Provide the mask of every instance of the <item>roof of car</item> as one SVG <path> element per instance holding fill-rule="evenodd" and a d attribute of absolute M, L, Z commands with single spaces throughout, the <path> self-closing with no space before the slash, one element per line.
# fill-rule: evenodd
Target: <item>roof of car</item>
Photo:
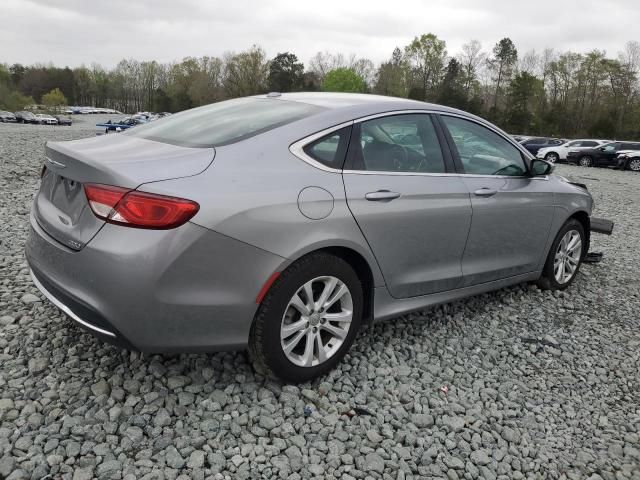
<path fill-rule="evenodd" d="M 306 92 L 284 93 L 273 92 L 268 94 L 255 96 L 258 98 L 266 98 L 305 103 L 310 104 L 329 109 L 335 109 L 358 106 L 366 106 L 392 104 L 406 106 L 407 109 L 426 109 L 442 111 L 456 111 L 458 110 L 440 105 L 402 98 L 369 94 L 326 92 Z"/>

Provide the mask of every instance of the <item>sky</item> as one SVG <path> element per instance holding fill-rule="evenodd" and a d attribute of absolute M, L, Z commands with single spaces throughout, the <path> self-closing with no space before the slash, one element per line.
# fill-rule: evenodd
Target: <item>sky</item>
<path fill-rule="evenodd" d="M 305 64 L 318 50 L 369 58 L 377 63 L 386 60 L 396 46 L 403 47 L 419 34 L 432 32 L 447 42 L 447 50 L 452 57 L 471 39 L 479 40 L 488 52 L 500 38 L 511 37 L 521 54 L 531 49 L 586 52 L 598 47 L 614 58 L 627 41 L 639 39 L 640 3 L 636 0 L 454 0 L 325 0 L 321 1 L 285 0 L 0 0 L 0 63 L 42 63 L 73 67 L 97 63 L 110 68 L 123 58 L 165 62 L 178 61 L 187 56 L 222 56 L 225 52 L 242 51 L 256 43 L 265 49 L 269 58 L 286 51 L 294 52 Z"/>

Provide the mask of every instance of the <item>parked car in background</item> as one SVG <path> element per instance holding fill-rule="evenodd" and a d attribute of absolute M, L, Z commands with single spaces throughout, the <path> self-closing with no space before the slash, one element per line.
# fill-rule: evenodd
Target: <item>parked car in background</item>
<path fill-rule="evenodd" d="M 145 352 L 210 351 L 247 348 L 260 370 L 294 382 L 306 381 L 330 371 L 345 355 L 362 325 L 452 300 L 527 281 L 536 281 L 543 289 L 564 290 L 573 282 L 588 249 L 593 200 L 585 186 L 551 174 L 553 164 L 533 158 L 511 137 L 485 120 L 452 108 L 410 100 L 370 95 L 323 93 L 293 93 L 240 98 L 200 107 L 128 130 L 117 136 L 47 143 L 41 185 L 32 207 L 26 255 L 34 283 L 52 303 L 100 339 Z"/>
<path fill-rule="evenodd" d="M 538 137 L 534 137 L 521 141 L 520 143 L 524 148 L 534 155 L 536 155 L 539 149 L 545 147 L 558 146 L 565 142 L 563 141 L 565 140 L 554 138 Z"/>
<path fill-rule="evenodd" d="M 36 114 L 36 118 L 37 118 L 39 124 L 53 125 L 57 125 L 58 123 L 57 119 L 50 115 L 46 114 Z"/>
<path fill-rule="evenodd" d="M 65 116 L 61 116 L 60 115 L 53 117 L 57 120 L 58 124 L 58 125 L 71 126 L 72 124 L 73 123 L 71 118 Z"/>
<path fill-rule="evenodd" d="M 618 161 L 617 156 L 623 150 L 640 150 L 640 142 L 635 142 L 613 141 L 593 148 L 581 149 L 569 149 L 567 156 L 567 161 L 585 167 L 595 167 L 618 166 Z"/>
<path fill-rule="evenodd" d="M 16 118 L 19 123 L 24 123 L 37 124 L 40 122 L 39 121 L 35 115 L 31 112 L 25 111 L 20 111 L 15 113 Z"/>
<path fill-rule="evenodd" d="M 566 161 L 568 151 L 571 149 L 578 150 L 597 147 L 611 141 L 609 140 L 580 139 L 582 140 L 574 140 L 568 141 L 560 145 L 540 148 L 535 157 L 554 163 L 562 161 Z"/>
<path fill-rule="evenodd" d="M 143 117 L 136 118 L 136 115 L 131 117 L 126 117 L 122 119 L 115 121 L 110 120 L 104 123 L 96 124 L 97 127 L 101 127 L 105 129 L 105 134 L 112 132 L 118 132 L 123 131 L 141 124 L 147 123 L 146 119 L 141 118 Z"/>
<path fill-rule="evenodd" d="M 5 123 L 16 123 L 17 121 L 16 117 L 12 112 L 4 111 L 0 111 L 0 122 Z"/>
<path fill-rule="evenodd" d="M 640 172 L 640 150 L 622 150 L 618 152 L 617 161 L 617 168 L 624 170 L 630 170 Z"/>

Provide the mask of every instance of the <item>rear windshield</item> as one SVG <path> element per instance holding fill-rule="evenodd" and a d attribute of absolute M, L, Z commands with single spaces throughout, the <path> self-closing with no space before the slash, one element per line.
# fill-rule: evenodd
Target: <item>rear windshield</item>
<path fill-rule="evenodd" d="M 124 134 L 166 143 L 190 147 L 213 147 L 231 144 L 320 112 L 325 108 L 308 104 L 274 99 L 254 98 L 240 98 L 216 103 L 175 114 L 129 130 Z"/>

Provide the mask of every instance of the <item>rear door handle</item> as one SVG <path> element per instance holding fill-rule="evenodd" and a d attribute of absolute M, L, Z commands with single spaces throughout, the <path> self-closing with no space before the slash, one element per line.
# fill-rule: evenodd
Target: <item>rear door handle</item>
<path fill-rule="evenodd" d="M 401 194 L 397 192 L 393 192 L 388 190 L 378 190 L 380 191 L 366 193 L 365 198 L 370 201 L 389 201 L 397 198 L 401 196 Z"/>
<path fill-rule="evenodd" d="M 496 194 L 497 192 L 496 190 L 488 188 L 484 187 L 486 188 L 481 188 L 475 191 L 474 190 L 474 195 L 482 197 L 490 197 Z"/>

